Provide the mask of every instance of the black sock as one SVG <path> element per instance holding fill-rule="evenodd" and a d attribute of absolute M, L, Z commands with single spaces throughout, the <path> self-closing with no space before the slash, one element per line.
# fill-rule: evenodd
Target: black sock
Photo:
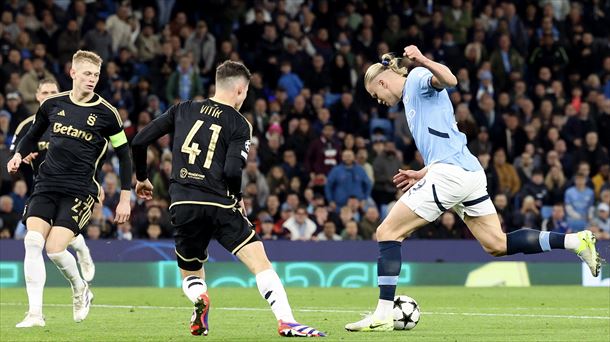
<path fill-rule="evenodd" d="M 564 249 L 565 234 L 546 232 L 531 229 L 524 228 L 507 234 L 507 255 L 517 254 L 515 253 L 534 254 L 549 251 L 552 249 Z"/>

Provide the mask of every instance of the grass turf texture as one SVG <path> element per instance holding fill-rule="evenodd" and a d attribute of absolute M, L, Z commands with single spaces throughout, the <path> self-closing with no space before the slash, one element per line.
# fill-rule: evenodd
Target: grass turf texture
<path fill-rule="evenodd" d="M 349 289 L 289 288 L 287 292 L 297 319 L 328 333 L 327 340 L 362 341 L 403 341 L 407 339 L 415 341 L 608 341 L 610 337 L 610 291 L 606 288 L 589 288 L 562 286 L 543 286 L 527 288 L 401 287 L 397 293 L 411 296 L 418 301 L 422 309 L 422 317 L 417 327 L 411 331 L 397 331 L 385 333 L 351 333 L 344 330 L 344 324 L 360 319 L 360 313 L 373 310 L 376 303 L 377 288 Z M 25 289 L 0 289 L 0 341 L 179 341 L 201 339 L 216 341 L 263 341 L 282 338 L 277 335 L 275 319 L 267 305 L 254 288 L 246 289 L 227 288 L 211 290 L 210 336 L 196 337 L 189 335 L 188 324 L 192 311 L 180 289 L 134 288 L 93 288 L 95 300 L 87 320 L 78 324 L 72 321 L 71 292 L 68 288 L 46 288 L 44 300 L 47 326 L 43 328 L 18 329 L 13 326 L 25 316 L 27 298 Z"/>

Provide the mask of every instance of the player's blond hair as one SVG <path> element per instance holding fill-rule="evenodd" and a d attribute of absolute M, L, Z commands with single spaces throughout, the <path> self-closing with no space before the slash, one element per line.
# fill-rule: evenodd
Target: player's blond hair
<path fill-rule="evenodd" d="M 101 57 L 97 54 L 91 51 L 82 50 L 78 50 L 73 56 L 72 61 L 72 65 L 77 64 L 77 63 L 86 61 L 98 66 L 101 66 L 103 61 Z"/>
<path fill-rule="evenodd" d="M 364 82 L 365 86 L 369 84 L 373 79 L 386 70 L 390 70 L 400 75 L 401 76 L 406 77 L 408 73 L 408 69 L 401 65 L 402 59 L 400 58 L 396 58 L 392 53 L 385 53 L 381 58 L 382 62 L 379 62 L 371 65 L 367 70 L 364 77 Z"/>

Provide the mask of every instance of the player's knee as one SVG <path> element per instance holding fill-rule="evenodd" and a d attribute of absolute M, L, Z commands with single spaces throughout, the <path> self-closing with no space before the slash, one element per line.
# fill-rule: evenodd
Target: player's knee
<path fill-rule="evenodd" d="M 42 234 L 38 232 L 34 231 L 28 231 L 24 239 L 24 245 L 26 249 L 26 250 L 32 248 L 38 249 L 42 250 L 45 244 L 45 240 Z"/>
<path fill-rule="evenodd" d="M 63 244 L 55 242 L 56 241 L 47 241 L 45 248 L 47 255 L 50 254 L 60 253 L 61 252 L 65 250 L 67 246 L 64 246 Z"/>
<path fill-rule="evenodd" d="M 483 244 L 483 249 L 489 254 L 495 257 L 498 257 L 506 255 L 507 248 L 505 239 L 497 239 L 492 242 Z"/>

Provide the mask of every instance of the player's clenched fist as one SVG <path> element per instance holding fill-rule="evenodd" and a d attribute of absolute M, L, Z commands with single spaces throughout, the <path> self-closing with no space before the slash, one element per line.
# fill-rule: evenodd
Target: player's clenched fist
<path fill-rule="evenodd" d="M 405 46 L 403 56 L 407 57 L 408 58 L 412 61 L 421 64 L 427 59 L 415 45 L 410 45 L 406 47 Z"/>
<path fill-rule="evenodd" d="M 136 193 L 139 198 L 147 200 L 151 200 L 152 198 L 153 190 L 153 186 L 150 181 L 147 179 L 144 181 L 138 181 L 136 185 Z"/>
<path fill-rule="evenodd" d="M 14 174 L 18 169 L 22 161 L 21 155 L 19 153 L 15 153 L 15 154 L 12 159 L 11 158 L 7 164 L 7 169 L 10 174 Z"/>

